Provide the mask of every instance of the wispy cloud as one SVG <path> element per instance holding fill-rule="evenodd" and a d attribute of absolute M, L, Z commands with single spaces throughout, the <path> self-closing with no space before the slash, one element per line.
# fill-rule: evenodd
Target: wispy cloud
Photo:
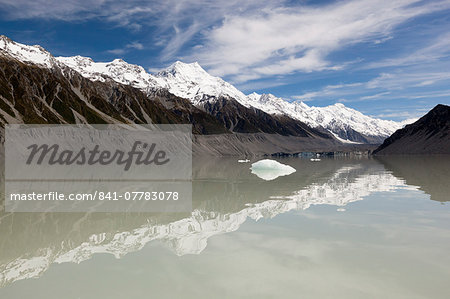
<path fill-rule="evenodd" d="M 341 69 L 340 65 L 328 60 L 330 54 L 351 45 L 364 42 L 381 42 L 390 38 L 395 27 L 415 17 L 433 12 L 437 10 L 450 7 L 450 1 L 425 2 L 416 0 L 391 0 L 387 1 L 351 0 L 318 7 L 294 6 L 286 6 L 247 12 L 237 15 L 232 15 L 226 18 L 221 25 L 204 32 L 204 38 L 203 47 L 200 52 L 192 53 L 191 58 L 198 60 L 207 66 L 215 75 L 224 76 L 229 76 L 236 82 L 276 75 L 283 75 L 298 71 L 306 72 L 336 69 Z"/>
<path fill-rule="evenodd" d="M 107 50 L 107 52 L 112 54 L 119 55 L 125 54 L 127 52 L 131 50 L 143 50 L 144 48 L 143 44 L 142 44 L 138 42 L 133 42 L 126 45 L 122 48 L 118 48 L 109 50 Z"/>
<path fill-rule="evenodd" d="M 364 42 L 383 43 L 393 37 L 393 31 L 397 26 L 418 16 L 449 8 L 450 0 L 427 1 L 413 0 L 349 0 L 323 5 L 307 5 L 285 0 L 264 1 L 254 0 L 245 1 L 235 0 L 222 1 L 206 0 L 184 0 L 147 1 L 137 0 L 124 1 L 110 0 L 0 0 L 2 15 L 11 19 L 28 19 L 33 18 L 56 19 L 65 21 L 99 19 L 134 30 L 140 30 L 145 26 L 154 28 L 154 45 L 158 42 L 161 47 L 160 60 L 170 62 L 176 58 L 184 58 L 189 61 L 197 60 L 215 75 L 228 76 L 233 82 L 241 82 L 264 77 L 289 74 L 295 72 L 329 71 L 342 69 L 346 65 L 329 59 L 329 55 L 351 45 Z M 447 46 L 444 41 L 407 58 L 382 61 L 371 67 L 414 62 L 419 56 L 427 60 L 437 47 L 444 53 Z M 109 50 L 111 54 L 122 54 L 126 52 L 127 48 Z"/>
<path fill-rule="evenodd" d="M 331 97 L 336 98 L 353 94 L 358 94 L 360 90 L 356 88 L 365 84 L 358 82 L 356 83 L 343 84 L 333 85 L 328 85 L 320 89 L 320 90 L 308 92 L 301 95 L 296 95 L 291 98 L 298 100 L 305 101 L 311 100 L 316 98 Z"/>
<path fill-rule="evenodd" d="M 291 97 L 298 100 L 306 101 L 317 100 L 315 101 L 325 100 L 343 102 L 356 102 L 386 100 L 394 100 L 403 99 L 407 100 L 430 99 L 446 99 L 444 103 L 450 103 L 450 90 L 441 88 L 450 84 L 450 72 L 440 72 L 432 71 L 437 67 L 433 66 L 428 70 L 409 68 L 401 72 L 387 73 L 382 73 L 374 78 L 364 82 L 351 83 L 334 85 L 329 85 L 314 91 L 309 91 L 303 94 Z M 431 85 L 435 85 L 439 86 L 436 91 L 427 87 Z"/>
<path fill-rule="evenodd" d="M 101 7 L 111 1 L 99 0 L 69 0 L 65 1 L 53 0 L 0 0 L 2 8 L 3 15 L 11 19 L 29 19 L 33 18 L 67 20 L 76 20 L 92 18 L 99 15 Z"/>
<path fill-rule="evenodd" d="M 200 24 L 195 22 L 189 26 L 185 29 L 181 29 L 176 25 L 173 26 L 174 35 L 168 42 L 162 51 L 161 60 L 165 61 L 169 60 L 175 56 L 186 42 L 190 41 L 195 34 L 199 32 Z"/>
<path fill-rule="evenodd" d="M 434 84 L 438 82 L 446 81 L 450 81 L 450 71 L 435 71 L 435 67 L 431 70 L 418 71 L 414 72 L 409 69 L 406 71 L 390 73 L 383 73 L 371 80 L 366 83 L 366 87 L 370 89 L 381 88 L 389 90 L 393 90 L 397 89 L 399 90 L 407 88 L 416 87 L 426 86 Z M 445 68 L 444 64 L 442 64 L 441 67 Z"/>
<path fill-rule="evenodd" d="M 173 60 L 176 55 L 180 56 L 180 49 L 203 31 L 217 25 L 230 15 L 237 15 L 265 8 L 283 6 L 284 0 L 274 0 L 267 3 L 257 0 L 250 0 L 246 1 L 236 0 L 219 1 L 215 0 L 157 0 L 153 1 L 133 0 L 122 1 L 116 0 L 68 0 L 64 1 L 56 0 L 0 0 L 0 13 L 3 18 L 16 20 L 25 19 L 34 19 L 57 20 L 69 22 L 78 21 L 98 20 L 111 23 L 110 25 L 124 27 L 135 32 L 145 28 L 152 28 L 153 44 L 164 45 L 160 57 L 163 61 Z M 119 49 L 112 49 L 113 53 L 124 53 Z M 195 46 L 191 49 L 196 50 Z"/>
<path fill-rule="evenodd" d="M 372 117 L 388 119 L 392 119 L 394 118 L 408 120 L 415 120 L 420 117 L 424 115 L 424 111 L 405 111 L 404 112 L 404 108 L 402 108 L 403 111 L 394 111 L 396 112 L 390 111 L 391 112 L 381 113 L 376 115 L 372 115 Z M 425 112 L 428 111 L 427 109 Z"/>
<path fill-rule="evenodd" d="M 382 93 L 378 93 L 373 95 L 363 96 L 359 98 L 359 99 L 363 101 L 365 100 L 369 100 L 378 99 L 384 96 L 391 94 L 391 92 L 380 92 Z"/>
<path fill-rule="evenodd" d="M 446 32 L 448 33 L 442 34 L 433 40 L 430 44 L 411 53 L 404 53 L 400 56 L 395 58 L 390 58 L 368 64 L 364 67 L 365 69 L 378 68 L 395 67 L 416 65 L 426 63 L 437 61 L 442 58 L 450 56 L 450 32 Z"/>

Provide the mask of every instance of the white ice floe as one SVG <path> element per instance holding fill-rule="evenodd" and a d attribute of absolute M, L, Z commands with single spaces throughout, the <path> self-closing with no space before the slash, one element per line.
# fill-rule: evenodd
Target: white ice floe
<path fill-rule="evenodd" d="M 260 178 L 267 181 L 276 179 L 277 177 L 289 175 L 297 171 L 293 167 L 278 162 L 274 160 L 268 159 L 264 159 L 253 163 L 251 168 L 251 173 L 255 174 Z"/>

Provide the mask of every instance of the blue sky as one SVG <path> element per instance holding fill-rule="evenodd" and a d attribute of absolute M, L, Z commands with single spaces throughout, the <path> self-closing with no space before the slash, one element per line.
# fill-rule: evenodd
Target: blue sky
<path fill-rule="evenodd" d="M 309 105 L 323 106 L 339 102 L 370 115 L 386 119 L 400 120 L 423 115 L 438 103 L 450 104 L 450 0 L 421 1 L 411 0 L 289 1 L 234 0 L 220 1 L 198 0 L 167 0 L 163 1 L 69 0 L 0 0 L 0 33 L 22 43 L 41 45 L 56 56 L 82 55 L 91 57 L 96 61 L 109 61 L 115 58 L 122 58 L 128 62 L 141 65 L 151 72 L 167 66 L 177 60 L 188 62 L 198 61 L 210 74 L 220 76 L 245 92 L 271 93 L 290 100 L 303 100 Z"/>

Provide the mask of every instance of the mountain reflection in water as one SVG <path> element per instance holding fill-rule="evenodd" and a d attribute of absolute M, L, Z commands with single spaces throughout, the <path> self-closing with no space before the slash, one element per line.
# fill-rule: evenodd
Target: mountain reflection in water
<path fill-rule="evenodd" d="M 120 258 L 130 252 L 138 251 L 151 241 L 158 240 L 166 244 L 176 255 L 199 254 L 205 249 L 209 238 L 215 235 L 236 231 L 248 219 L 270 218 L 294 210 L 304 210 L 314 205 L 330 205 L 342 207 L 376 192 L 391 192 L 401 189 L 415 190 L 419 189 L 431 196 L 431 200 L 448 201 L 450 192 L 448 181 L 450 162 L 448 157 L 385 157 L 374 159 L 324 159 L 319 163 L 313 163 L 306 159 L 294 158 L 279 159 L 284 164 L 293 166 L 297 172 L 271 181 L 265 181 L 251 174 L 250 163 L 238 163 L 236 159 L 219 159 L 197 160 L 193 162 L 193 209 L 192 213 L 45 213 L 0 213 L 0 288 L 21 279 L 38 277 L 48 269 L 52 263 L 81 262 L 91 258 L 96 253 L 108 253 Z"/>

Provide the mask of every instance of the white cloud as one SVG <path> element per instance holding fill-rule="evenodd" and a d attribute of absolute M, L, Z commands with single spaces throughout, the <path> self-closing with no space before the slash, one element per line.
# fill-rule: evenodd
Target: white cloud
<path fill-rule="evenodd" d="M 380 92 L 382 93 L 378 93 L 373 95 L 363 96 L 359 98 L 359 99 L 363 101 L 364 100 L 371 100 L 380 98 L 386 95 L 388 95 L 392 93 L 390 92 Z"/>
<path fill-rule="evenodd" d="M 107 52 L 115 55 L 121 55 L 125 53 L 126 53 L 126 49 L 122 48 L 119 48 L 115 49 L 107 50 Z"/>
<path fill-rule="evenodd" d="M 426 86 L 434 84 L 438 82 L 446 81 L 450 80 L 450 71 L 437 72 L 431 70 L 414 72 L 408 69 L 407 71 L 394 73 L 382 73 L 377 77 L 371 80 L 366 83 L 366 87 L 370 89 L 379 88 L 390 90 L 401 90 L 406 88 Z M 445 65 L 440 65 L 443 67 Z"/>
<path fill-rule="evenodd" d="M 442 89 L 450 80 L 450 72 L 435 72 L 436 66 L 432 65 L 427 69 L 418 69 L 408 68 L 401 72 L 391 73 L 382 73 L 372 79 L 365 82 L 361 82 L 333 85 L 328 85 L 320 89 L 307 92 L 303 94 L 294 96 L 291 98 L 303 101 L 318 101 L 322 100 L 344 102 L 355 102 L 385 100 L 414 100 L 423 99 L 428 100 L 435 99 L 439 99 L 445 103 L 449 103 L 450 90 Z M 431 85 L 438 86 L 436 89 L 429 90 Z M 446 64 L 441 64 L 444 70 L 446 68 Z"/>
<path fill-rule="evenodd" d="M 351 0 L 323 6 L 307 7 L 302 6 L 273 8 L 269 10 L 265 9 L 227 17 L 221 25 L 204 32 L 204 46 L 200 52 L 191 54 L 192 60 L 198 60 L 209 68 L 213 74 L 221 76 L 229 76 L 236 82 L 298 71 L 308 72 L 340 68 L 327 60 L 327 55 L 353 44 L 372 41 L 381 41 L 392 36 L 393 28 L 415 17 L 441 9 L 450 7 L 450 1 L 426 2 L 415 0 L 385 0 L 381 1 L 361 0 Z"/>
<path fill-rule="evenodd" d="M 161 60 L 168 60 L 172 58 L 177 54 L 184 44 L 190 40 L 198 31 L 200 27 L 200 23 L 195 22 L 187 28 L 183 30 L 178 27 L 179 26 L 174 25 L 173 28 L 175 34 L 169 41 L 166 45 L 162 51 Z"/>
<path fill-rule="evenodd" d="M 371 116 L 377 118 L 390 119 L 396 118 L 399 119 L 404 119 L 405 121 L 410 120 L 417 120 L 417 118 L 424 115 L 424 112 L 415 110 L 416 111 L 404 111 L 404 107 L 400 108 L 402 109 L 398 109 L 398 111 L 394 112 L 391 110 L 389 110 L 390 112 L 378 114 L 377 115 L 373 115 Z M 427 112 L 430 109 L 426 109 Z"/>
<path fill-rule="evenodd" d="M 142 50 L 144 49 L 144 46 L 140 43 L 138 42 L 134 42 L 129 44 L 125 47 L 133 49 Z"/>
<path fill-rule="evenodd" d="M 124 54 L 130 50 L 143 50 L 144 48 L 143 44 L 142 44 L 138 42 L 133 42 L 126 45 L 122 48 L 120 48 L 108 50 L 106 51 L 109 53 L 117 55 L 121 55 Z"/>
<path fill-rule="evenodd" d="M 17 19 L 23 19 L 36 18 L 49 19 L 70 20 L 90 18 L 98 14 L 98 10 L 106 3 L 111 1 L 103 0 L 68 0 L 64 1 L 54 0 L 0 0 L 3 12 L 7 15 L 8 18 Z"/>
<path fill-rule="evenodd" d="M 332 97 L 334 98 L 353 94 L 361 92 L 356 88 L 365 84 L 357 82 L 357 83 L 342 84 L 334 85 L 328 85 L 321 89 L 317 91 L 308 92 L 301 95 L 298 95 L 291 97 L 297 100 L 305 101 L 315 99 L 315 98 Z"/>
<path fill-rule="evenodd" d="M 97 19 L 133 30 L 152 27 L 152 41 L 145 41 L 162 48 L 160 56 L 161 61 L 170 63 L 177 58 L 187 61 L 198 61 L 214 75 L 225 76 L 236 84 L 255 79 L 299 72 L 327 71 L 338 70 L 346 67 L 345 63 L 333 61 L 330 55 L 349 46 L 366 42 L 378 44 L 396 37 L 394 28 L 418 16 L 450 8 L 450 0 L 425 1 L 417 0 L 346 0 L 324 5 L 307 5 L 302 1 L 295 3 L 285 0 L 262 1 L 258 0 L 243 1 L 239 0 L 218 1 L 214 0 L 170 0 L 152 1 L 132 0 L 128 1 L 106 0 L 0 0 L 4 17 L 12 19 L 56 19 L 66 21 Z M 371 67 L 396 64 L 401 65 L 420 60 L 431 59 L 447 53 L 449 36 L 444 36 L 428 49 L 417 52 L 409 57 L 383 61 Z M 108 50 L 112 54 L 121 55 L 132 49 L 141 49 L 135 46 Z"/>
<path fill-rule="evenodd" d="M 255 11 L 265 7 L 281 6 L 285 0 L 273 0 L 268 3 L 257 0 L 249 0 L 245 1 L 237 0 L 218 1 L 214 0 L 157 0 L 153 1 L 133 0 L 121 1 L 113 0 L 0 0 L 1 12 L 4 17 L 10 19 L 38 19 L 70 21 L 82 21 L 94 19 L 109 22 L 116 26 L 125 27 L 133 31 L 137 31 L 143 28 L 152 28 L 153 44 L 164 46 L 160 59 L 171 62 L 180 54 L 180 49 L 196 35 L 220 22 L 229 15 L 241 14 L 250 11 Z M 113 49 L 111 53 L 119 54 L 124 53 L 122 49 Z"/>

